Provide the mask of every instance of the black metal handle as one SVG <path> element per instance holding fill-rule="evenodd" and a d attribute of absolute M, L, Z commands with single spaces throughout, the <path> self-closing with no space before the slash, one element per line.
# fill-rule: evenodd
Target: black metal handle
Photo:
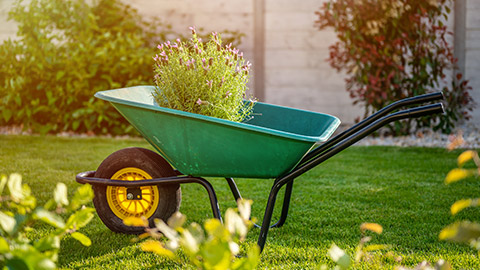
<path fill-rule="evenodd" d="M 433 114 L 445 113 L 445 111 L 443 105 L 444 104 L 439 103 L 435 104 L 427 105 L 410 109 L 397 112 L 397 113 L 393 114 L 400 119 L 411 118 L 415 118 Z"/>
<path fill-rule="evenodd" d="M 280 177 L 282 179 L 286 179 L 295 178 L 323 162 L 324 161 L 348 147 L 387 124 L 394 121 L 409 118 L 413 118 L 440 113 L 444 113 L 444 109 L 442 103 L 437 103 L 400 111 L 395 113 L 390 114 L 381 118 L 352 135 L 342 140 L 333 146 L 312 158 L 303 162 L 300 162 L 291 172 L 284 176 Z"/>
<path fill-rule="evenodd" d="M 302 159 L 300 163 L 303 163 L 307 161 L 321 153 L 346 138 L 365 127 L 384 116 L 393 111 L 401 107 L 429 102 L 444 99 L 444 94 L 441 92 L 436 92 L 403 99 L 395 102 L 381 109 L 374 114 L 368 117 L 367 118 L 329 140 L 311 151 Z"/>

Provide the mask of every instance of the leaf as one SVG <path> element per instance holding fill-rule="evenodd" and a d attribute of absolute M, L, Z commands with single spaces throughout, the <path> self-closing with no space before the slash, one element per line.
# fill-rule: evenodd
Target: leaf
<path fill-rule="evenodd" d="M 454 215 L 456 214 L 467 207 L 474 206 L 478 205 L 478 200 L 475 200 L 475 204 L 474 201 L 471 199 L 463 199 L 455 202 L 451 207 L 451 214 Z"/>
<path fill-rule="evenodd" d="M 38 251 L 42 252 L 52 250 L 60 249 L 60 237 L 58 236 L 48 236 L 46 237 L 41 238 L 36 242 L 35 242 L 34 246 Z"/>
<path fill-rule="evenodd" d="M 130 216 L 130 217 L 125 218 L 123 221 L 124 224 L 128 226 L 135 226 L 144 227 L 148 227 L 148 220 L 144 217 L 139 218 L 141 217 Z"/>
<path fill-rule="evenodd" d="M 153 240 L 149 240 L 144 242 L 140 245 L 140 248 L 144 251 L 148 252 L 152 252 L 156 254 L 161 256 L 165 256 L 171 259 L 173 259 L 175 256 L 173 252 L 163 247 L 160 242 Z"/>
<path fill-rule="evenodd" d="M 175 229 L 182 226 L 185 222 L 186 220 L 186 216 L 177 211 L 168 219 L 167 223 L 171 228 Z"/>
<path fill-rule="evenodd" d="M 251 211 L 252 200 L 247 200 L 242 198 L 237 201 L 237 205 L 239 213 L 241 217 L 244 221 L 246 221 L 250 219 Z"/>
<path fill-rule="evenodd" d="M 72 199 L 70 203 L 69 209 L 74 211 L 81 207 L 81 206 L 90 202 L 93 198 L 93 190 L 90 184 L 84 184 L 78 188 L 74 194 Z"/>
<path fill-rule="evenodd" d="M 374 232 L 378 234 L 381 234 L 383 231 L 383 227 L 380 225 L 376 223 L 364 223 L 360 225 L 360 227 L 361 231 L 365 231 L 368 230 Z"/>
<path fill-rule="evenodd" d="M 15 219 L 12 217 L 0 211 L 0 226 L 3 231 L 11 235 L 14 230 L 16 223 Z"/>
<path fill-rule="evenodd" d="M 3 109 L 2 111 L 2 115 L 5 122 L 6 124 L 9 121 L 12 115 L 13 114 L 11 110 L 7 109 Z"/>
<path fill-rule="evenodd" d="M 367 252 L 381 250 L 385 250 L 390 248 L 390 246 L 389 245 L 373 244 L 374 245 L 369 245 L 364 248 L 363 251 Z"/>
<path fill-rule="evenodd" d="M 4 188 L 7 183 L 7 177 L 5 175 L 1 175 L 0 180 L 0 195 L 2 195 Z"/>
<path fill-rule="evenodd" d="M 83 245 L 89 247 L 92 243 L 90 239 L 90 238 L 83 234 L 79 232 L 74 232 L 70 235 L 75 239 L 77 240 Z"/>
<path fill-rule="evenodd" d="M 465 242 L 467 243 L 471 241 L 480 237 L 480 224 L 467 221 L 461 221 L 463 222 L 458 222 L 450 225 L 445 228 L 440 232 L 439 237 L 440 240 L 448 240 L 456 242 Z"/>
<path fill-rule="evenodd" d="M 458 159 L 457 157 L 458 165 L 460 167 L 461 167 L 468 161 L 474 158 L 478 154 L 474 151 L 470 150 L 468 150 L 459 155 Z"/>
<path fill-rule="evenodd" d="M 38 208 L 34 213 L 34 217 L 44 222 L 57 228 L 64 228 L 65 224 L 62 218 L 54 213 L 46 210 L 42 208 Z"/>
<path fill-rule="evenodd" d="M 20 174 L 15 173 L 10 175 L 7 185 L 11 196 L 13 200 L 17 202 L 22 200 L 24 197 L 24 195 L 22 187 L 22 178 Z"/>
<path fill-rule="evenodd" d="M 213 239 L 217 241 L 209 241 L 203 244 L 202 248 L 199 253 L 203 258 L 205 269 L 229 269 L 230 262 L 232 255 L 227 241 L 218 241 L 218 239 Z"/>
<path fill-rule="evenodd" d="M 54 199 L 58 206 L 67 206 L 69 203 L 67 195 L 67 186 L 63 183 L 59 182 L 59 184 L 58 182 L 54 191 Z"/>
<path fill-rule="evenodd" d="M 180 243 L 183 248 L 188 250 L 189 253 L 193 253 L 194 254 L 198 252 L 199 250 L 199 245 L 202 243 L 197 242 L 197 240 L 189 230 L 184 230 L 180 239 Z"/>
<path fill-rule="evenodd" d="M 71 215 L 68 219 L 65 227 L 66 229 L 70 229 L 74 228 L 78 230 L 79 229 L 85 226 L 94 218 L 93 212 L 96 211 L 92 208 L 87 207 L 78 211 Z"/>
<path fill-rule="evenodd" d="M 339 266 L 343 269 L 348 269 L 351 263 L 351 261 L 350 257 L 346 254 L 344 250 L 340 249 L 336 244 L 332 244 L 332 245 L 328 251 L 328 254 L 333 261 Z"/>
<path fill-rule="evenodd" d="M 229 234 L 228 232 L 219 220 L 215 218 L 212 218 L 207 220 L 203 226 L 208 234 L 208 235 L 221 239 L 228 238 Z"/>
<path fill-rule="evenodd" d="M 0 254 L 4 254 L 8 252 L 9 252 L 10 248 L 8 243 L 5 238 L 0 236 Z"/>
<path fill-rule="evenodd" d="M 463 179 L 474 175 L 475 173 L 475 171 L 473 170 L 469 170 L 457 168 L 453 169 L 447 174 L 447 175 L 445 179 L 445 183 L 448 184 L 459 181 Z"/>
<path fill-rule="evenodd" d="M 232 268 L 233 270 L 240 269 L 256 269 L 259 262 L 260 249 L 258 245 L 254 245 L 252 246 L 251 246 L 247 253 L 247 257 L 245 259 L 245 257 L 238 259 L 233 263 Z"/>
<path fill-rule="evenodd" d="M 178 235 L 177 231 L 176 231 L 168 226 L 163 220 L 159 219 L 155 219 L 155 224 L 157 229 L 165 235 L 169 240 L 174 241 L 178 241 L 178 239 L 179 235 Z"/>
<path fill-rule="evenodd" d="M 65 74 L 65 71 L 61 70 L 59 71 L 58 71 L 56 75 L 56 79 L 57 81 L 62 78 Z"/>

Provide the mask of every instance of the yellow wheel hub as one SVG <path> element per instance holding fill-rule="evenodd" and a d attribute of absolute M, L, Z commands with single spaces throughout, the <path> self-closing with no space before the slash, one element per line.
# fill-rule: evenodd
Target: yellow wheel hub
<path fill-rule="evenodd" d="M 159 194 L 157 186 L 144 186 L 140 187 L 141 199 L 132 199 L 127 193 L 127 188 L 123 187 L 107 186 L 106 193 L 107 201 L 110 208 L 116 216 L 123 220 L 124 219 L 132 216 L 139 217 L 144 216 L 148 218 L 152 216 L 156 210 L 159 202 Z M 116 180 L 133 181 L 142 180 L 153 178 L 148 173 L 140 169 L 132 167 L 128 167 L 118 171 L 110 178 Z"/>

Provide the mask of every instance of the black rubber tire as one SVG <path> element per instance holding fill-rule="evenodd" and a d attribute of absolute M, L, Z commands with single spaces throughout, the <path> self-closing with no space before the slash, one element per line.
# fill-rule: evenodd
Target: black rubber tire
<path fill-rule="evenodd" d="M 109 179 L 118 171 L 125 168 L 132 167 L 140 169 L 146 172 L 154 178 L 167 177 L 176 175 L 173 169 L 168 162 L 155 152 L 142 148 L 133 147 L 123 149 L 115 152 L 106 158 L 100 165 L 95 173 L 95 177 Z M 131 234 L 139 234 L 146 231 L 143 227 L 126 226 L 123 222 L 123 220 L 113 213 L 107 201 L 106 192 L 108 187 L 104 186 L 93 186 L 94 196 L 93 202 L 96 209 L 97 213 L 104 224 L 111 230 L 115 232 Z M 179 210 L 181 199 L 181 190 L 179 184 L 169 184 L 167 185 L 158 185 L 159 197 L 159 201 L 158 206 L 153 215 L 148 219 L 150 228 L 154 226 L 154 219 L 161 219 L 165 221 L 174 213 Z"/>

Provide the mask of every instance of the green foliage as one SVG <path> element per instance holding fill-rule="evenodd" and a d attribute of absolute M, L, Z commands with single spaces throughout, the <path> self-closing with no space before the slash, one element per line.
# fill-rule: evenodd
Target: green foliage
<path fill-rule="evenodd" d="M 356 248 L 355 254 L 353 258 L 340 248 L 334 243 L 333 243 L 328 251 L 329 257 L 334 261 L 336 265 L 335 269 L 342 270 L 349 269 L 356 266 L 363 260 L 367 261 L 373 264 L 371 261 L 375 258 L 368 254 L 373 251 L 383 250 L 389 247 L 385 245 L 366 245 L 373 239 L 365 234 L 368 231 L 374 232 L 378 234 L 382 234 L 383 228 L 381 225 L 374 223 L 363 223 L 360 227 L 362 234 L 362 236 Z M 375 265 L 382 264 L 379 262 L 374 262 Z"/>
<path fill-rule="evenodd" d="M 126 134 L 134 132 L 132 127 L 107 103 L 92 96 L 97 91 L 137 85 L 153 85 L 152 58 L 155 44 L 164 40 L 173 33 L 168 25 L 160 23 L 158 19 L 146 20 L 134 9 L 118 0 L 33 0 L 26 4 L 21 0 L 17 0 L 9 14 L 9 18 L 18 24 L 17 39 L 4 41 L 0 48 L 0 125 L 20 125 L 35 132 L 44 133 L 55 133 L 64 131 L 89 132 L 100 134 Z M 241 35 L 236 32 L 229 32 L 231 40 L 239 41 Z"/>
<path fill-rule="evenodd" d="M 156 87 L 154 97 L 160 106 L 229 120 L 239 122 L 251 115 L 255 101 L 244 102 L 251 64 L 243 59 L 243 53 L 229 45 L 222 47 L 221 36 L 213 32 L 209 41 L 204 44 L 198 37 L 195 29 L 191 27 L 193 37 L 187 42 L 183 42 L 179 39 L 173 43 L 169 41 L 158 46 L 160 53 L 155 56 L 155 79 Z"/>
<path fill-rule="evenodd" d="M 67 189 L 64 183 L 58 183 L 53 193 L 53 197 L 43 207 L 39 206 L 28 185 L 22 183 L 22 177 L 18 174 L 13 174 L 8 177 L 0 176 L 0 265 L 10 269 L 30 269 L 34 270 L 55 269 L 60 247 L 60 241 L 65 235 L 69 234 L 85 246 L 91 246 L 90 238 L 77 231 L 88 224 L 93 217 L 94 208 L 80 207 L 93 199 L 92 186 L 86 185 L 79 187 L 70 203 L 67 197 Z M 51 232 L 35 241 L 28 240 L 27 235 L 38 220 L 53 227 Z M 68 220 L 64 220 L 63 215 L 69 215 Z"/>
<path fill-rule="evenodd" d="M 225 221 L 224 225 L 219 219 L 210 219 L 205 222 L 203 228 L 197 223 L 192 223 L 187 227 L 182 227 L 186 221 L 186 217 L 178 212 L 171 216 L 166 224 L 161 220 L 156 220 L 156 228 L 148 228 L 148 223 L 145 218 L 130 217 L 124 221 L 126 225 L 139 226 L 144 226 L 147 233 L 140 238 L 149 237 L 154 238 L 141 243 L 141 250 L 151 252 L 173 259 L 179 260 L 177 249 L 181 248 L 185 252 L 191 264 L 199 269 L 239 269 L 255 269 L 259 260 L 259 247 L 255 245 L 248 251 L 247 255 L 234 260 L 235 256 L 239 254 L 240 250 L 239 243 L 245 240 L 248 230 L 253 224 L 250 220 L 251 205 L 251 201 L 240 199 L 238 202 L 238 214 L 235 210 L 228 208 L 225 217 Z M 169 240 L 164 244 L 156 239 L 161 239 L 163 235 Z"/>
<path fill-rule="evenodd" d="M 459 121 L 470 118 L 469 112 L 475 106 L 469 94 L 470 86 L 458 71 L 452 47 L 447 40 L 449 33 L 444 21 L 448 19 L 452 0 L 432 0 L 428 1 L 406 0 L 328 0 L 317 14 L 319 18 L 316 24 L 320 29 L 331 28 L 335 30 L 338 40 L 330 49 L 329 61 L 332 67 L 348 72 L 347 89 L 355 103 L 359 103 L 365 106 L 365 116 L 382 108 L 392 102 L 407 97 L 442 90 L 446 101 L 446 114 L 408 120 L 390 125 L 390 129 L 393 134 L 403 134 L 411 132 L 416 128 L 429 127 L 449 133 Z"/>
<path fill-rule="evenodd" d="M 478 222 L 464 221 L 458 221 L 445 227 L 440 233 L 439 238 L 442 240 L 448 240 L 450 241 L 469 244 L 478 251 L 480 256 L 480 225 Z M 468 150 L 459 155 L 457 161 L 458 167 L 451 170 L 447 175 L 444 183 L 449 184 L 460 181 L 464 179 L 480 175 L 480 158 L 477 152 L 472 150 Z M 476 198 L 474 199 L 462 199 L 455 202 L 450 208 L 452 216 L 467 208 L 472 207 L 476 207 L 480 205 L 480 199 Z M 465 164 L 473 161 L 473 162 L 477 168 L 464 168 Z"/>

